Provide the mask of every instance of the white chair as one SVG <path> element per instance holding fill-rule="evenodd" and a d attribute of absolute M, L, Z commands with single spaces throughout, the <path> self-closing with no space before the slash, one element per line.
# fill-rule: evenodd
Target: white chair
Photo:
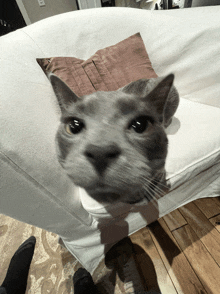
<path fill-rule="evenodd" d="M 7 215 L 19 220 L 45 229 L 60 235 L 68 249 L 89 271 L 93 271 L 104 256 L 104 252 L 119 240 L 143 227 L 147 224 L 185 204 L 198 198 L 220 196 L 220 32 L 220 6 L 198 8 L 160 11 L 151 11 L 126 8 L 100 8 L 66 13 L 46 19 L 4 36 L 0 40 L 0 166 L 0 213 Z M 114 44 L 138 32 L 141 33 L 155 72 L 160 76 L 173 72 L 175 76 L 175 84 L 180 94 L 181 101 L 173 122 L 167 131 L 169 140 L 169 151 L 166 165 L 167 175 L 171 185 L 170 192 L 158 201 L 157 206 L 148 205 L 138 207 L 122 204 L 103 206 L 92 199 L 81 189 L 74 186 L 58 163 L 56 157 L 54 137 L 59 123 L 59 108 L 49 81 L 36 62 L 36 58 L 59 56 L 70 56 L 86 59 L 100 49 Z"/>

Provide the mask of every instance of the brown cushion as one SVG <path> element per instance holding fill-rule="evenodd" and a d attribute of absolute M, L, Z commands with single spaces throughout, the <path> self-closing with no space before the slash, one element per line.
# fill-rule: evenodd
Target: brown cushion
<path fill-rule="evenodd" d="M 37 59 L 37 61 L 47 75 L 47 72 L 52 72 L 62 79 L 78 96 L 81 96 L 92 93 L 96 91 L 113 91 L 118 89 L 133 81 L 143 78 L 155 78 L 157 76 L 153 69 L 142 39 L 140 33 L 138 33 L 112 46 L 99 50 L 91 57 L 86 61 L 72 57 L 57 57 Z"/>

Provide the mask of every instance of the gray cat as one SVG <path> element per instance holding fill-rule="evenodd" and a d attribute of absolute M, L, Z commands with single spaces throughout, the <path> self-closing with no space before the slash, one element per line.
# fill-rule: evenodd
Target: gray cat
<path fill-rule="evenodd" d="M 163 196 L 163 189 L 166 185 L 164 168 L 168 145 L 168 140 L 164 129 L 170 124 L 179 102 L 179 94 L 173 85 L 174 75 L 151 79 L 142 79 L 131 83 L 115 91 L 106 92 L 102 91 L 79 97 L 61 80 L 53 74 L 49 74 L 49 78 L 59 103 L 61 111 L 61 121 L 56 138 L 58 159 L 61 165 L 75 184 L 85 189 L 89 195 L 99 202 L 105 202 L 109 203 L 117 201 L 133 204 L 140 202 L 144 199 L 150 200 L 155 197 Z"/>

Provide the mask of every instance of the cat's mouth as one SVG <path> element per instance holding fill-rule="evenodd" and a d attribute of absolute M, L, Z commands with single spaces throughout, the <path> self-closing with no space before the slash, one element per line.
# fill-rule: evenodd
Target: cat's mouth
<path fill-rule="evenodd" d="M 144 197 L 142 194 L 142 196 L 135 190 L 130 191 L 126 190 L 127 191 L 116 189 L 112 189 L 112 187 L 110 188 L 103 185 L 96 186 L 94 189 L 87 189 L 87 192 L 91 197 L 100 202 L 103 203 L 121 202 L 129 204 L 134 204 L 138 203 L 142 201 Z"/>
<path fill-rule="evenodd" d="M 158 199 L 165 194 L 165 172 L 158 171 L 153 173 L 150 178 L 148 177 L 144 177 L 140 179 L 137 179 L 136 183 L 130 183 L 126 180 L 126 185 L 118 185 L 118 182 L 110 181 L 105 181 L 102 177 L 102 179 L 95 180 L 89 183 L 89 185 L 83 187 L 92 198 L 101 203 L 113 203 L 120 202 L 133 205 L 137 204 L 141 205 L 141 203 L 144 199 L 145 204 L 153 199 Z"/>
<path fill-rule="evenodd" d="M 102 203 L 109 203 L 119 201 L 121 197 L 120 193 L 118 193 L 114 191 L 108 189 L 102 188 L 98 188 L 91 190 L 87 190 L 88 194 L 93 198 L 98 201 Z"/>

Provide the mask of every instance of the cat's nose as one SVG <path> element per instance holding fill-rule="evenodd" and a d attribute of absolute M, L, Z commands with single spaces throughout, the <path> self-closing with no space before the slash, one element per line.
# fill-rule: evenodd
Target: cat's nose
<path fill-rule="evenodd" d="M 88 160 L 95 168 L 98 173 L 102 175 L 108 166 L 109 166 L 118 158 L 121 153 L 120 149 L 117 145 L 113 144 L 108 145 L 104 146 L 99 146 L 91 144 L 88 144 L 84 153 L 84 154 Z"/>

